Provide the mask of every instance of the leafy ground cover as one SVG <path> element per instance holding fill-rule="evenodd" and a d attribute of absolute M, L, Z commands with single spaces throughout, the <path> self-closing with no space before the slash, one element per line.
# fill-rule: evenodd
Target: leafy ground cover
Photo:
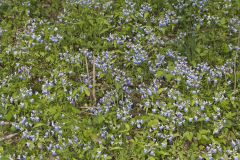
<path fill-rule="evenodd" d="M 240 26 L 240 2 L 236 0 L 130 0 L 68 0 L 64 1 L 52 0 L 17 0 L 1 0 L 0 5 L 0 154 L 0 159 L 17 159 L 21 160 L 30 159 L 141 159 L 232 159 L 236 160 L 240 158 L 240 95 L 239 91 L 240 73 L 239 60 Z"/>

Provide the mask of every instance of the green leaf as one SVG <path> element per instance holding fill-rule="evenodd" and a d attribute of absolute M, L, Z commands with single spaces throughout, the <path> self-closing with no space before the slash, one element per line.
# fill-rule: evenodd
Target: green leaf
<path fill-rule="evenodd" d="M 156 152 L 160 155 L 164 155 L 165 156 L 169 155 L 169 153 L 162 150 L 158 152 Z"/>
<path fill-rule="evenodd" d="M 201 26 L 199 24 L 196 26 L 196 29 L 198 32 Z"/>
<path fill-rule="evenodd" d="M 144 14 L 144 19 L 147 19 L 145 18 L 149 17 L 149 13 L 147 12 L 145 13 Z"/>
<path fill-rule="evenodd" d="M 164 75 L 165 73 L 163 71 L 159 70 L 158 72 L 157 70 L 156 77 L 158 78 Z"/>
<path fill-rule="evenodd" d="M 203 141 L 201 142 L 208 143 L 206 142 L 210 139 L 205 135 L 202 135 L 201 140 Z"/>
<path fill-rule="evenodd" d="M 140 68 L 137 68 L 137 71 L 139 74 L 142 73 L 142 68 L 138 67 Z"/>
<path fill-rule="evenodd" d="M 206 135 L 211 132 L 209 130 L 205 130 L 203 129 L 198 132 L 202 135 Z"/>
<path fill-rule="evenodd" d="M 115 83 L 116 90 L 118 91 L 121 87 L 122 86 L 118 83 Z"/>
<path fill-rule="evenodd" d="M 12 127 L 10 128 L 11 132 L 16 132 L 17 130 L 14 126 L 10 126 Z"/>
<path fill-rule="evenodd" d="M 80 89 L 81 88 L 78 88 L 74 90 L 72 94 L 74 97 L 78 92 L 79 94 Z"/>
<path fill-rule="evenodd" d="M 221 18 L 220 23 L 221 25 L 225 25 L 226 23 L 226 19 L 225 18 Z"/>
<path fill-rule="evenodd" d="M 222 45 L 222 49 L 224 53 L 228 53 L 229 52 L 229 48 L 227 44 L 225 43 L 223 44 Z"/>
<path fill-rule="evenodd" d="M 4 152 L 4 148 L 2 147 L 0 147 L 0 153 L 2 154 Z"/>
<path fill-rule="evenodd" d="M 90 96 L 90 92 L 88 88 L 85 88 L 84 91 L 87 96 Z"/>
<path fill-rule="evenodd" d="M 103 29 L 99 34 L 101 35 L 109 31 L 111 29 L 109 28 L 105 28 L 107 29 Z"/>
<path fill-rule="evenodd" d="M 40 54 L 43 58 L 46 54 L 46 52 L 40 52 Z"/>
<path fill-rule="evenodd" d="M 183 137 L 189 141 L 192 141 L 193 135 L 193 133 L 192 132 L 188 132 L 188 131 L 184 133 L 183 136 Z"/>
<path fill-rule="evenodd" d="M 166 120 L 166 117 L 159 115 L 156 117 L 163 122 L 167 121 Z"/>
<path fill-rule="evenodd" d="M 35 124 L 33 128 L 37 128 L 43 126 L 48 126 L 46 124 L 42 123 L 37 123 L 36 126 Z"/>
<path fill-rule="evenodd" d="M 126 122 L 125 126 L 127 131 L 131 130 L 130 129 L 129 123 L 128 125 Z"/>
<path fill-rule="evenodd" d="M 114 46 L 114 48 L 117 48 L 117 43 L 115 39 L 113 42 Z"/>
<path fill-rule="evenodd" d="M 161 88 L 158 90 L 158 94 L 161 94 L 165 89 L 166 88 Z"/>
<path fill-rule="evenodd" d="M 150 127 L 158 125 L 159 121 L 156 119 L 152 120 L 151 119 L 148 123 L 149 128 Z"/>
<path fill-rule="evenodd" d="M 46 58 L 46 62 L 50 62 L 50 63 L 54 62 L 54 60 L 52 56 L 49 56 Z"/>
<path fill-rule="evenodd" d="M 197 139 L 200 140 L 201 140 L 201 136 L 202 137 L 200 133 L 197 133 Z"/>
<path fill-rule="evenodd" d="M 155 160 L 155 158 L 153 157 L 149 157 L 148 160 Z"/>
<path fill-rule="evenodd" d="M 105 118 L 103 116 L 99 116 L 95 118 L 94 117 L 93 122 L 94 124 L 99 125 L 103 123 Z"/>
<path fill-rule="evenodd" d="M 5 117 L 7 121 L 10 121 L 11 120 L 13 115 L 11 111 L 10 112 L 9 111 Z"/>
<path fill-rule="evenodd" d="M 172 75 L 168 74 L 166 76 L 167 81 L 169 82 L 173 77 Z"/>
<path fill-rule="evenodd" d="M 232 128 L 233 124 L 234 123 L 230 120 L 226 120 L 226 124 L 225 122 L 224 127 L 228 128 Z"/>

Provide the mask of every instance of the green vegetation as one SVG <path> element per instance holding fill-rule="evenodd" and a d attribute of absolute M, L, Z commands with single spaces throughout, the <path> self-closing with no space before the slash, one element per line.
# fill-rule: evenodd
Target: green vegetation
<path fill-rule="evenodd" d="M 236 0 L 103 0 L 68 0 L 64 1 L 54 0 L 0 0 L 0 148 L 0 159 L 4 160 L 13 159 L 25 160 L 32 159 L 104 159 L 134 160 L 145 159 L 151 160 L 158 159 L 210 159 L 231 159 L 238 160 L 240 156 L 240 94 L 239 90 L 240 76 L 240 16 L 240 1 Z"/>

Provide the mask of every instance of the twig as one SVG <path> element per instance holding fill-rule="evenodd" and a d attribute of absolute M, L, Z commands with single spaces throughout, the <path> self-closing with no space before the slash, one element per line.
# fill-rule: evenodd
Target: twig
<path fill-rule="evenodd" d="M 0 141 L 3 141 L 8 140 L 16 136 L 18 133 L 13 133 L 15 134 L 11 134 L 6 136 L 2 138 L 0 138 Z"/>
<path fill-rule="evenodd" d="M 96 76 L 95 63 L 96 59 L 94 55 L 93 58 L 93 85 L 92 94 L 94 102 L 95 105 L 96 103 L 96 94 L 95 90 L 96 82 Z"/>
<path fill-rule="evenodd" d="M 7 125 L 11 125 L 13 123 L 11 122 L 0 121 L 0 125 L 2 126 Z"/>
<path fill-rule="evenodd" d="M 86 106 L 84 107 L 78 107 L 81 109 L 88 109 L 97 108 L 99 107 L 93 106 Z"/>
<path fill-rule="evenodd" d="M 82 111 L 83 114 L 95 115 L 93 113 Z"/>

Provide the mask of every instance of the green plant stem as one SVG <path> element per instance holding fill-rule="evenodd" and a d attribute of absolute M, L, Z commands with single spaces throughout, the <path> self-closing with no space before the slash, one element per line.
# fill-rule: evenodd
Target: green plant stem
<path fill-rule="evenodd" d="M 96 103 L 96 93 L 95 89 L 96 83 L 96 76 L 95 63 L 96 59 L 94 55 L 93 58 L 93 87 L 92 94 L 94 102 L 95 105 Z"/>
<path fill-rule="evenodd" d="M 237 65 L 238 51 L 237 51 L 234 58 L 234 94 L 236 94 L 237 90 Z M 238 48 L 240 45 L 240 33 L 239 31 L 238 40 Z"/>

